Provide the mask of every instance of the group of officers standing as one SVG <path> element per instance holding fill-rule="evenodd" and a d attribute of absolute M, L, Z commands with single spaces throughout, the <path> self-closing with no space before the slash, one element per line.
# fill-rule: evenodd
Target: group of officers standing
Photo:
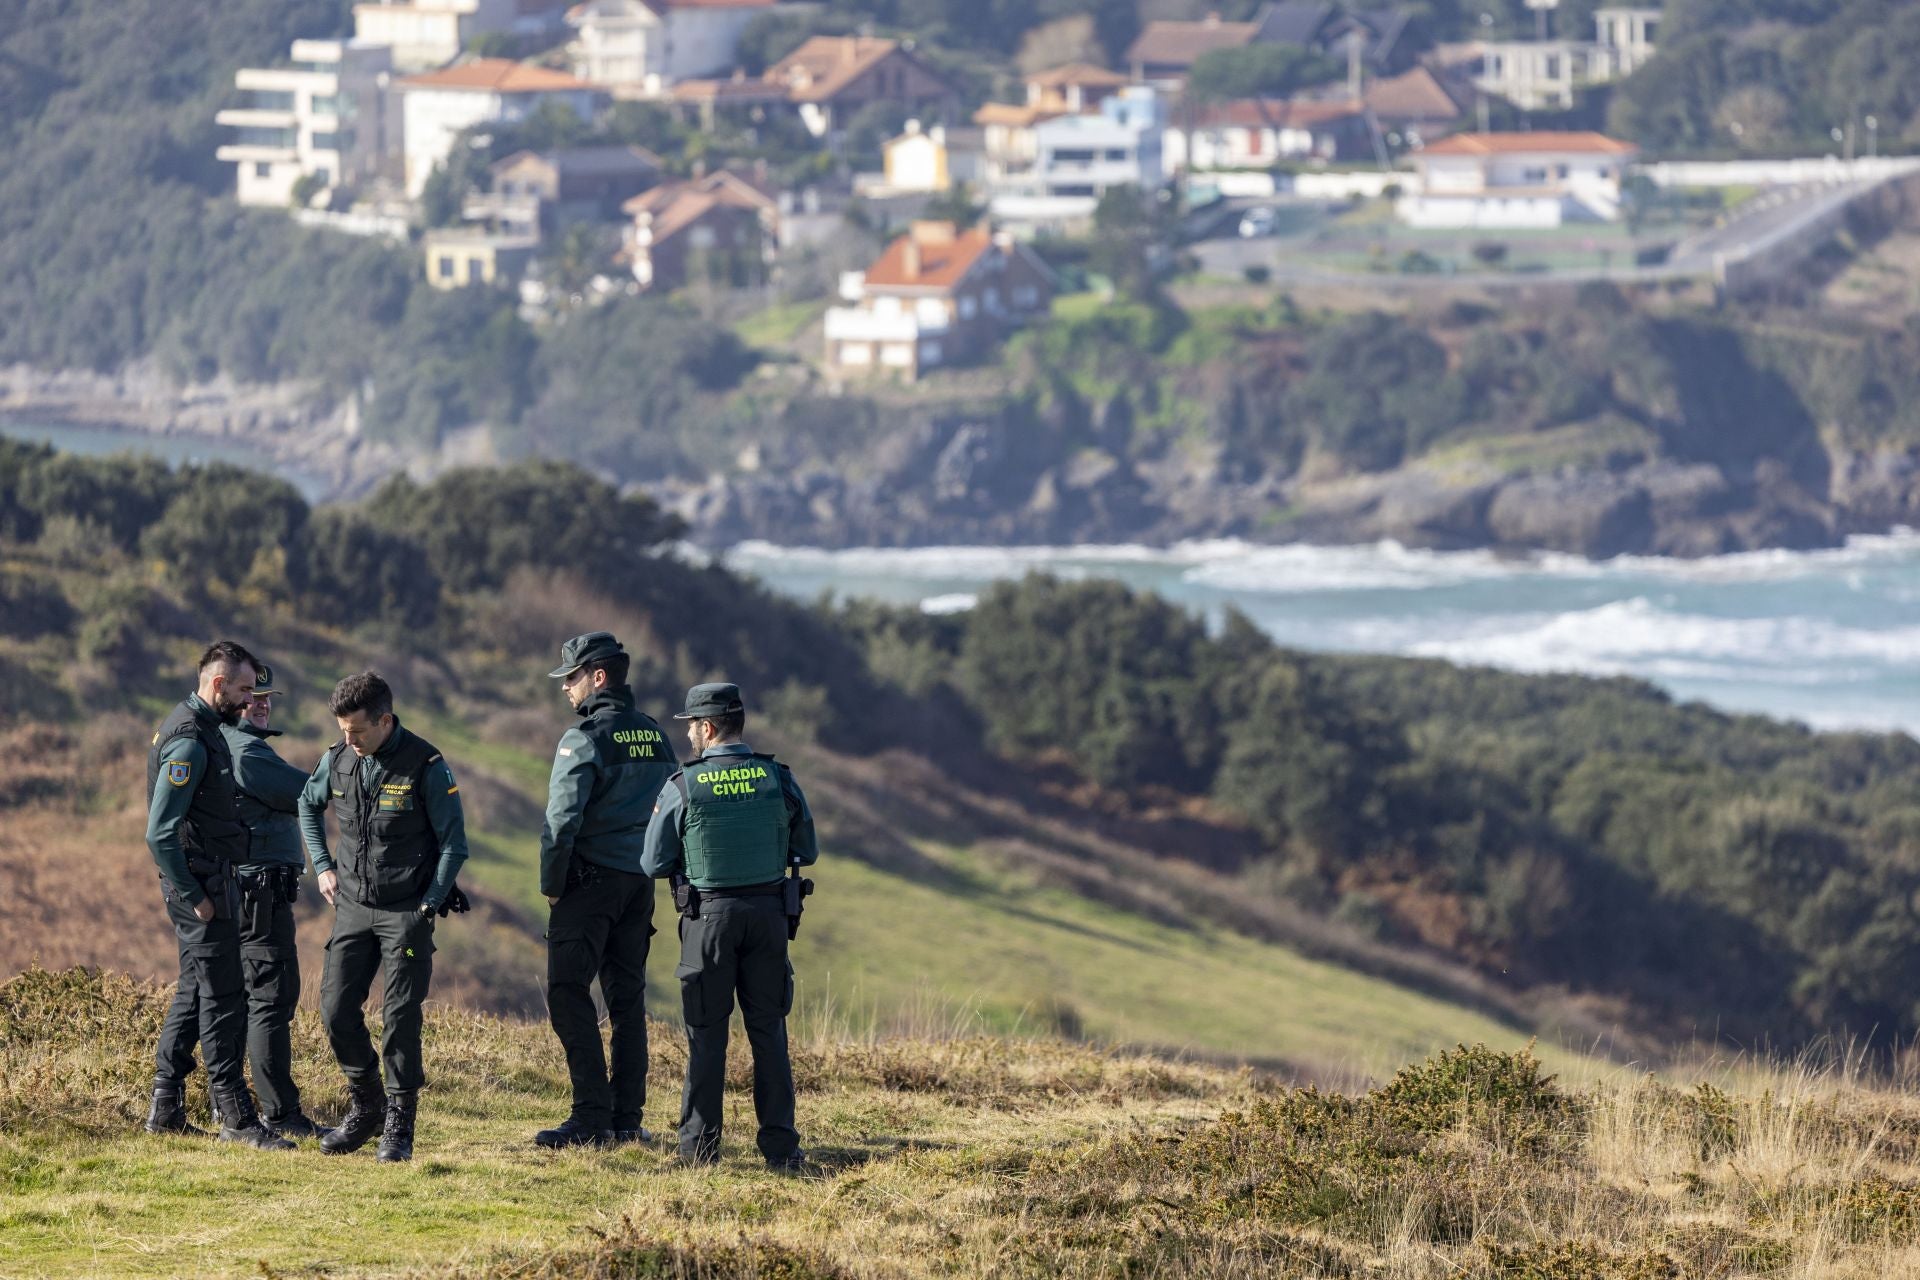
<path fill-rule="evenodd" d="M 240 645 L 221 640 L 201 655 L 197 688 L 162 721 L 150 744 L 148 841 L 179 948 L 180 980 L 159 1037 L 148 1132 L 203 1135 L 187 1115 L 183 1089 L 201 1046 L 219 1138 L 263 1149 L 292 1150 L 296 1139 L 316 1139 L 326 1154 L 353 1153 L 377 1135 L 379 1161 L 410 1160 L 420 1088 L 422 1007 L 431 983 L 435 920 L 469 906 L 456 880 L 468 850 L 458 784 L 440 752 L 398 722 L 389 685 L 372 671 L 343 678 L 328 699 L 340 736 L 309 775 L 282 759 L 272 746 L 273 671 Z M 540 890 L 549 903 L 547 1005 L 565 1052 L 573 1096 L 570 1115 L 532 1140 L 546 1148 L 652 1141 L 642 1122 L 649 1060 L 644 995 L 657 880 L 669 879 L 679 917 L 681 1004 L 690 1050 L 678 1132 L 678 1161 L 703 1166 L 719 1159 L 728 1023 L 737 997 L 752 1051 L 759 1151 L 772 1171 L 804 1172 L 785 1022 L 794 994 L 788 950 L 810 882 L 797 876 L 818 854 L 808 803 L 786 766 L 744 743 L 745 707 L 734 684 L 695 685 L 680 713 L 695 758 L 682 769 L 661 725 L 637 709 L 628 681 L 629 656 L 612 633 L 593 632 L 566 641 L 554 677 L 579 718 L 556 747 L 540 851 Z M 291 1023 L 301 987 L 293 910 L 307 861 L 334 916 L 321 987 L 321 1017 L 351 1097 L 347 1114 L 329 1129 L 306 1116 L 291 1070 Z M 382 1038 L 377 1053 L 362 1012 L 376 973 L 384 983 Z M 590 986 L 598 978 L 611 1027 L 608 1052 Z M 339 838 L 330 848 L 324 815 L 334 812 Z M 251 1058 L 258 1109 L 244 1071 Z"/>

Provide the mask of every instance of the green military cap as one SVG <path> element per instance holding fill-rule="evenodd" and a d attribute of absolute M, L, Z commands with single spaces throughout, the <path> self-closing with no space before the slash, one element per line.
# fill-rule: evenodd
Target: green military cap
<path fill-rule="evenodd" d="M 744 706 L 738 686 L 731 683 L 707 683 L 694 686 L 688 692 L 684 711 L 672 717 L 680 720 L 707 719 L 744 711 Z"/>
<path fill-rule="evenodd" d="M 273 673 L 271 667 L 263 662 L 256 660 L 254 666 L 256 677 L 255 685 L 253 692 L 255 696 L 274 695 L 282 692 L 273 687 Z"/>
<path fill-rule="evenodd" d="M 564 678 L 588 663 L 608 659 L 626 654 L 624 648 L 611 632 L 598 631 L 577 636 L 565 642 L 561 649 L 561 665 L 549 673 L 551 678 Z"/>

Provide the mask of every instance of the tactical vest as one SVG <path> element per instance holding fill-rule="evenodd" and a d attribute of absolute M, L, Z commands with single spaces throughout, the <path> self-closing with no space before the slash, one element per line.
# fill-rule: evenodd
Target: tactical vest
<path fill-rule="evenodd" d="M 241 864 L 248 859 L 251 834 L 239 815 L 230 752 L 216 720 L 201 717 L 190 703 L 183 701 L 171 711 L 152 738 L 147 775 L 149 801 L 153 795 L 162 769 L 161 755 L 171 741 L 188 736 L 200 742 L 207 756 L 205 773 L 194 788 L 182 828 L 182 846 L 189 859 L 189 872 L 203 879 L 223 873 L 222 862 Z"/>
<path fill-rule="evenodd" d="M 644 836 L 661 788 L 677 767 L 665 733 L 651 717 L 632 709 L 630 701 L 609 699 L 607 706 L 584 718 L 579 728 L 593 746 L 598 770 L 574 843 L 574 851 L 590 860 L 637 864 Z"/>
<path fill-rule="evenodd" d="M 375 758 L 384 771 L 370 791 L 362 783 L 362 761 L 342 740 L 329 753 L 331 802 L 340 826 L 340 842 L 333 862 L 347 896 L 365 905 L 392 908 L 415 904 L 430 886 L 438 862 L 439 842 L 426 816 L 422 783 L 430 766 L 441 758 L 428 742 L 396 726 L 393 733 L 403 735 L 390 751 Z"/>
<path fill-rule="evenodd" d="M 677 782 L 686 799 L 683 851 L 686 873 L 696 888 L 707 889 L 763 884 L 779 880 L 785 873 L 788 842 L 789 815 L 780 780 L 781 768 L 770 755 L 723 754 L 705 757 L 684 769 Z"/>

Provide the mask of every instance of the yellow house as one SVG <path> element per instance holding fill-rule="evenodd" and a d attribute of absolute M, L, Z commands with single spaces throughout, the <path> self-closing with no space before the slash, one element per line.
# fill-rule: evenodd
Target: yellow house
<path fill-rule="evenodd" d="M 924 130 L 918 120 L 908 120 L 905 132 L 883 144 L 883 189 L 894 192 L 945 192 L 957 184 L 977 183 L 983 176 L 984 162 L 982 130 L 975 128 L 949 128 L 940 124 Z"/>
<path fill-rule="evenodd" d="M 524 273 L 534 254 L 539 240 L 531 235 L 494 233 L 476 228 L 443 228 L 427 232 L 424 239 L 425 265 L 428 283 L 436 288 L 451 289 L 470 285 L 517 281 Z"/>

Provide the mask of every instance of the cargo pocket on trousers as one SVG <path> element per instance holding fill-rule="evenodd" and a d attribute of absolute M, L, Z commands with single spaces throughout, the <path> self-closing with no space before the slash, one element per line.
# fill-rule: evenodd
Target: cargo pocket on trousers
<path fill-rule="evenodd" d="M 558 927 L 548 929 L 548 986 L 590 986 L 598 968 L 591 944 L 584 930 L 578 927 Z"/>
<path fill-rule="evenodd" d="M 243 976 L 238 948 L 229 943 L 195 943 L 188 948 L 200 995 L 217 998 L 231 995 L 242 990 Z"/>
<path fill-rule="evenodd" d="M 708 1004 L 703 972 L 698 968 L 682 963 L 676 966 L 676 976 L 680 982 L 684 1024 L 692 1029 L 709 1025 Z"/>
<path fill-rule="evenodd" d="M 795 974 L 790 958 L 784 962 L 785 970 L 783 985 L 783 993 L 780 1011 L 782 1017 L 791 1015 L 795 993 Z"/>
<path fill-rule="evenodd" d="M 242 967 L 250 999 L 258 1006 L 275 1009 L 292 1007 L 298 1003 L 299 991 L 296 966 L 276 956 L 250 956 L 242 952 Z"/>

